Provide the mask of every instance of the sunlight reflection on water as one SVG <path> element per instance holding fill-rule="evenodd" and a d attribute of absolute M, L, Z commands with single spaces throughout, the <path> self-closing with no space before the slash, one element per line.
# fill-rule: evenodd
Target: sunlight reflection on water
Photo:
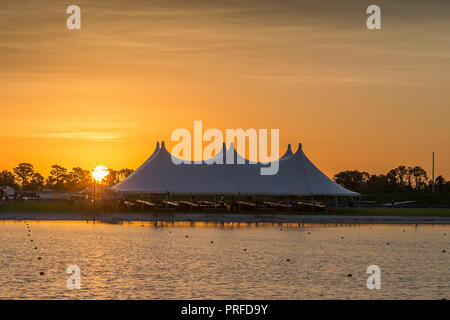
<path fill-rule="evenodd" d="M 0 222 L 0 299 L 231 299 L 449 299 L 450 287 L 448 261 L 450 226 L 394 226 L 384 225 L 334 226 L 262 224 L 164 223 L 157 225 L 139 222 L 116 224 L 85 222 Z M 366 268 L 373 263 L 381 267 L 381 290 L 369 290 L 366 286 Z M 68 290 L 66 268 L 70 265 L 78 265 L 81 269 L 81 290 Z"/>

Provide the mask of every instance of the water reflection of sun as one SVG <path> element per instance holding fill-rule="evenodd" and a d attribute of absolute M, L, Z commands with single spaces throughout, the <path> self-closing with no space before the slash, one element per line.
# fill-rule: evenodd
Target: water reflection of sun
<path fill-rule="evenodd" d="M 104 166 L 96 166 L 92 172 L 92 174 L 93 178 L 98 182 L 102 182 L 109 173 L 108 169 Z"/>

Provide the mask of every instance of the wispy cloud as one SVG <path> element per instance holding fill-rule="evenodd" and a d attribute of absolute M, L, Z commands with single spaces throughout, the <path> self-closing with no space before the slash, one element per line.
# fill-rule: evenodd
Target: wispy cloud
<path fill-rule="evenodd" d="M 125 142 L 124 136 L 119 133 L 113 132 L 97 132 L 91 131 L 93 132 L 86 132 L 74 131 L 72 132 L 49 132 L 37 133 L 31 134 L 31 137 L 51 138 L 60 139 L 86 140 L 97 141 Z"/>
<path fill-rule="evenodd" d="M 73 117 L 61 117 L 56 119 L 48 120 L 35 118 L 31 118 L 18 124 L 14 130 L 8 130 L 7 135 L 11 137 L 42 138 L 81 140 L 96 141 L 125 142 L 129 138 L 126 134 L 132 133 L 132 128 L 137 124 L 130 122 L 120 121 L 112 117 L 105 117 L 101 119 L 98 117 L 85 118 L 87 117 L 71 116 Z"/>

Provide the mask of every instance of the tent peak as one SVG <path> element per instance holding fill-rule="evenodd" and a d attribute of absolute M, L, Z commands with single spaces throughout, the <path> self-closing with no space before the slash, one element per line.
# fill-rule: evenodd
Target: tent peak
<path fill-rule="evenodd" d="M 282 157 L 279 159 L 284 159 L 289 157 L 293 155 L 292 148 L 291 149 L 291 144 L 288 144 L 287 150 L 286 151 Z"/>
<path fill-rule="evenodd" d="M 229 147 L 228 150 L 228 151 L 233 150 L 235 150 L 234 142 L 231 142 Z"/>
<path fill-rule="evenodd" d="M 302 147 L 302 143 L 299 143 L 298 146 L 298 148 L 295 154 L 298 155 L 302 153 L 303 153 Z"/>

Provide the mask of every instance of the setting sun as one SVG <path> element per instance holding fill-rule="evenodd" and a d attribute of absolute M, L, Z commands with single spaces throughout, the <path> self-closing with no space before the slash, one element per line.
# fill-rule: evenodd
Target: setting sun
<path fill-rule="evenodd" d="M 108 170 L 105 166 L 99 166 L 95 167 L 92 173 L 93 178 L 98 182 L 102 182 L 105 178 L 105 177 L 109 175 L 109 171 Z"/>

